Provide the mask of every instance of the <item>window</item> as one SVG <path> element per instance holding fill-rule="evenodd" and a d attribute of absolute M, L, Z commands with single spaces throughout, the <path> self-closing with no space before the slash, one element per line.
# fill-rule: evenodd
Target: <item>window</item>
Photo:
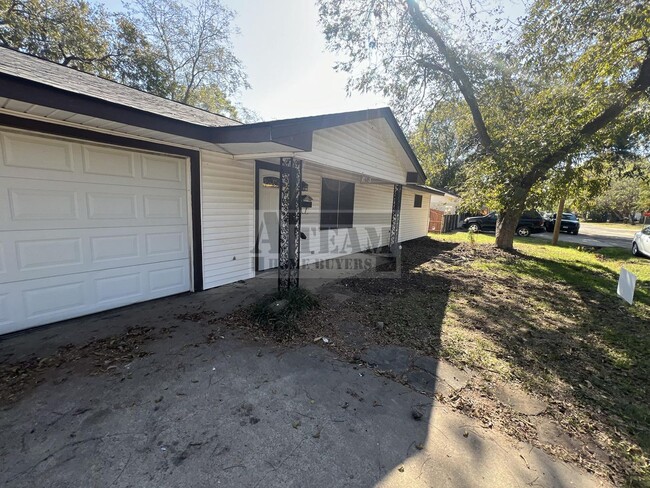
<path fill-rule="evenodd" d="M 422 195 L 420 195 L 416 194 L 414 198 L 414 208 L 422 208 Z"/>
<path fill-rule="evenodd" d="M 351 228 L 353 224 L 353 215 L 354 195 L 355 187 L 354 183 L 340 181 L 327 178 L 322 178 L 322 184 L 321 207 L 321 229 L 330 229 Z"/>

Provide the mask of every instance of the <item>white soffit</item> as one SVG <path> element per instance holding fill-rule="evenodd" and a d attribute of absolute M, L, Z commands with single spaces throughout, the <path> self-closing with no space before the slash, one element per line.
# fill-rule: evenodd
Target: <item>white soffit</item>
<path fill-rule="evenodd" d="M 47 121 L 74 127 L 94 130 L 118 136 L 128 137 L 160 143 L 165 143 L 192 149 L 205 149 L 217 152 L 225 152 L 225 150 L 212 143 L 167 133 L 121 123 L 71 112 L 0 97 L 0 113 L 18 116 L 35 120 Z"/>

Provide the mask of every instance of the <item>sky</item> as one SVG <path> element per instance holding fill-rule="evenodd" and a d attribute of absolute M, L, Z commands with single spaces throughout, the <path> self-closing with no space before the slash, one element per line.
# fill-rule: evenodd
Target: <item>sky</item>
<path fill-rule="evenodd" d="M 241 32 L 232 39 L 235 54 L 243 63 L 252 88 L 241 92 L 235 101 L 252 110 L 263 120 L 270 120 L 365 109 L 387 106 L 389 102 L 378 95 L 354 93 L 351 97 L 347 97 L 345 88 L 347 76 L 332 69 L 337 57 L 326 50 L 324 37 L 318 24 L 318 12 L 314 0 L 222 0 L 223 4 L 237 12 L 235 22 Z M 109 10 L 121 10 L 121 0 L 103 0 Z"/>
<path fill-rule="evenodd" d="M 332 68 L 337 58 L 326 50 L 324 37 L 318 24 L 318 10 L 313 0 L 223 0 L 226 4 L 238 13 L 236 22 L 242 33 L 233 39 L 236 55 L 243 61 L 252 89 L 242 93 L 241 103 L 256 112 L 265 120 L 356 110 L 385 106 L 389 103 L 378 95 L 356 93 L 348 97 L 345 89 L 347 74 L 337 72 Z"/>

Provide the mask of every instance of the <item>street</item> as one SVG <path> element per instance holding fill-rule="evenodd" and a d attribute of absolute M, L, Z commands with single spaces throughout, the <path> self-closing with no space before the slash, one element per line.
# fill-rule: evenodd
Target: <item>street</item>
<path fill-rule="evenodd" d="M 628 229 L 616 226 L 609 226 L 605 224 L 586 222 L 581 222 L 579 235 L 572 235 L 561 232 L 559 240 L 562 242 L 570 242 L 593 247 L 618 247 L 628 249 L 631 247 L 632 239 L 635 233 L 642 229 L 642 226 L 632 226 Z M 544 233 L 531 234 L 531 237 L 544 239 L 548 240 L 552 240 L 552 232 L 542 232 Z"/>

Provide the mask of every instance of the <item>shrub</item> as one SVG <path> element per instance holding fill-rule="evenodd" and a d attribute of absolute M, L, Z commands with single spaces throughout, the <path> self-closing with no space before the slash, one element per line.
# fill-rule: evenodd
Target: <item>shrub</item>
<path fill-rule="evenodd" d="M 251 317 L 255 323 L 265 329 L 275 333 L 286 336 L 291 335 L 299 330 L 297 319 L 306 311 L 317 308 L 319 304 L 317 297 L 311 292 L 303 288 L 294 288 L 287 291 L 281 291 L 274 294 L 263 299 L 252 307 L 251 312 Z"/>

